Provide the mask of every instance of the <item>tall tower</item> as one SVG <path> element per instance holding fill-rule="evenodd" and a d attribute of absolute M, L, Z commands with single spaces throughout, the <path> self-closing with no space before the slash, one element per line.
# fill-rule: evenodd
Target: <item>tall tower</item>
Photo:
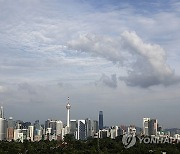
<path fill-rule="evenodd" d="M 70 127 L 70 110 L 71 106 L 69 102 L 69 96 L 68 98 L 68 102 L 66 106 L 67 110 L 67 127 Z"/>
<path fill-rule="evenodd" d="M 103 128 L 103 111 L 99 111 L 99 130 L 102 130 Z"/>

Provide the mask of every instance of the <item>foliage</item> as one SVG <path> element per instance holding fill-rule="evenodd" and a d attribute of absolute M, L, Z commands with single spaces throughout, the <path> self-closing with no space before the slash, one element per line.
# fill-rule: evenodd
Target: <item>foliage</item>
<path fill-rule="evenodd" d="M 51 141 L 47 140 L 43 140 L 38 142 L 33 142 L 26 140 L 22 143 L 20 142 L 10 141 L 12 142 L 4 141 L 0 141 L 0 154 L 62 154 L 60 153 L 67 154 L 97 154 L 107 154 L 112 153 L 112 154 L 116 153 L 123 154 L 149 154 L 147 153 L 159 154 L 163 152 L 166 152 L 172 154 L 180 154 L 180 143 L 176 144 L 141 144 L 137 142 L 134 146 L 128 149 L 125 149 L 122 143 L 121 138 L 117 137 L 116 139 L 104 138 L 106 139 L 96 139 L 90 138 L 87 140 L 83 141 L 79 140 L 75 140 L 74 136 L 69 135 L 65 135 L 64 141 L 57 141 L 53 140 Z"/>

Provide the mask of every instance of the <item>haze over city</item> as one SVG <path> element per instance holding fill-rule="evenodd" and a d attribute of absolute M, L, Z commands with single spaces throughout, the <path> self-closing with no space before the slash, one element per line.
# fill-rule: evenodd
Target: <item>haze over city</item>
<path fill-rule="evenodd" d="M 179 51 L 180 47 L 180 11 L 180 2 L 177 0 L 153 1 L 135 1 L 103 0 L 97 1 L 93 0 L 89 1 L 85 0 L 53 0 L 49 1 L 45 0 L 28 0 L 24 1 L 20 0 L 0 0 L 0 103 L 4 106 L 5 116 L 32 122 L 38 119 L 44 121 L 49 118 L 66 121 L 66 111 L 67 97 L 70 97 L 71 109 L 71 119 L 83 119 L 88 117 L 92 119 L 98 119 L 98 113 L 101 109 L 104 114 L 104 125 L 126 125 L 133 124 L 142 127 L 142 117 L 150 117 L 158 119 L 164 128 L 180 127 L 179 113 L 180 103 L 180 55 Z"/>

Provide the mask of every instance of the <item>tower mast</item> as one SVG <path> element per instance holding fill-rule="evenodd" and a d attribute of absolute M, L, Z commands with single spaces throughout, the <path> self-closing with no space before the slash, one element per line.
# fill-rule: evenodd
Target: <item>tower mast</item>
<path fill-rule="evenodd" d="M 68 102 L 66 106 L 67 112 L 67 127 L 70 127 L 70 123 L 69 125 L 70 121 L 70 110 L 71 106 L 69 102 L 69 96 L 68 98 Z"/>

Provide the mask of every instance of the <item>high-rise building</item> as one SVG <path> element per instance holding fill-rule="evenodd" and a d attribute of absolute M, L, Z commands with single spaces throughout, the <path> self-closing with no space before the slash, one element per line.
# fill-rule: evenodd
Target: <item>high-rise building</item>
<path fill-rule="evenodd" d="M 32 142 L 34 139 L 34 126 L 28 126 L 27 139 L 31 140 Z"/>
<path fill-rule="evenodd" d="M 34 124 L 34 141 L 40 141 L 42 138 L 43 133 L 43 129 L 40 124 L 39 120 L 36 120 Z"/>
<path fill-rule="evenodd" d="M 51 120 L 50 123 L 49 128 L 51 128 L 51 132 L 52 134 L 56 134 L 56 121 L 55 120 Z"/>
<path fill-rule="evenodd" d="M 34 135 L 34 141 L 40 141 L 42 139 L 43 133 L 43 129 L 41 128 L 39 129 L 35 129 L 34 132 L 35 130 Z"/>
<path fill-rule="evenodd" d="M 49 130 L 50 127 L 51 129 L 51 133 L 50 134 L 49 133 L 48 131 L 49 136 L 50 135 L 56 134 L 56 124 L 57 124 L 55 120 L 50 120 L 49 118 L 46 122 L 45 120 L 45 131 Z M 47 134 L 47 132 L 45 133 Z"/>
<path fill-rule="evenodd" d="M 75 135 L 73 136 L 76 137 L 77 131 L 77 121 L 75 120 L 70 120 L 70 134 L 71 134 Z"/>
<path fill-rule="evenodd" d="M 7 121 L 4 117 L 3 107 L 1 105 L 0 110 L 0 140 L 5 140 L 7 136 L 6 137 L 7 129 Z"/>
<path fill-rule="evenodd" d="M 28 129 L 21 129 L 21 133 L 23 133 L 23 140 L 26 140 L 28 135 Z M 32 139 L 31 141 L 33 141 Z"/>
<path fill-rule="evenodd" d="M 8 128 L 14 128 L 15 126 L 13 119 L 13 117 L 9 117 L 8 122 Z"/>
<path fill-rule="evenodd" d="M 90 119 L 88 117 L 86 120 L 85 118 L 86 130 L 86 135 L 87 139 L 88 137 L 92 137 L 93 136 L 92 131 L 92 123 Z"/>
<path fill-rule="evenodd" d="M 14 128 L 10 127 L 8 128 L 7 129 L 7 140 L 10 141 L 14 139 Z"/>
<path fill-rule="evenodd" d="M 14 127 L 14 122 L 12 117 L 9 117 L 7 124 L 7 140 L 10 141 L 14 139 L 14 129 L 15 125 Z"/>
<path fill-rule="evenodd" d="M 34 124 L 34 128 L 35 130 L 39 130 L 41 128 L 39 120 L 36 120 Z"/>
<path fill-rule="evenodd" d="M 63 125 L 62 121 L 56 121 L 56 135 L 59 136 L 62 134 Z"/>
<path fill-rule="evenodd" d="M 148 134 L 149 136 L 153 135 L 157 135 L 157 131 L 158 127 L 157 119 L 150 119 L 148 123 Z"/>
<path fill-rule="evenodd" d="M 98 125 L 98 121 L 97 120 L 93 120 L 93 126 L 92 127 L 93 135 L 97 133 L 98 133 L 99 127 Z"/>
<path fill-rule="evenodd" d="M 102 130 L 103 128 L 103 111 L 99 111 L 99 130 Z"/>
<path fill-rule="evenodd" d="M 149 120 L 150 122 L 150 118 L 143 118 L 143 135 L 148 136 L 149 134 L 148 125 Z"/>
<path fill-rule="evenodd" d="M 50 128 L 50 121 L 52 120 L 49 119 L 45 121 L 45 130 L 48 128 Z"/>
<path fill-rule="evenodd" d="M 86 138 L 86 127 L 85 120 L 78 120 L 78 124 L 77 137 L 78 140 L 85 140 Z"/>
<path fill-rule="evenodd" d="M 5 140 L 6 139 L 7 127 L 7 123 L 6 119 L 2 118 L 0 118 L 0 140 Z"/>
<path fill-rule="evenodd" d="M 67 112 L 67 126 L 69 129 L 70 125 L 70 123 L 69 125 L 70 121 L 70 110 L 71 106 L 69 102 L 69 96 L 68 98 L 68 102 L 66 106 Z"/>

